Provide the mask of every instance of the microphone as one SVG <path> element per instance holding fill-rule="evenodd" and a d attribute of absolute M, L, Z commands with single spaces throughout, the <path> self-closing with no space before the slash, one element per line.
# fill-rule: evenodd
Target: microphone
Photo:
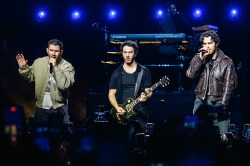
<path fill-rule="evenodd" d="M 53 64 L 52 63 L 48 64 L 50 65 L 50 75 L 52 73 L 53 69 Z"/>
<path fill-rule="evenodd" d="M 207 53 L 208 51 L 203 48 L 202 48 L 198 50 L 198 52 Z"/>

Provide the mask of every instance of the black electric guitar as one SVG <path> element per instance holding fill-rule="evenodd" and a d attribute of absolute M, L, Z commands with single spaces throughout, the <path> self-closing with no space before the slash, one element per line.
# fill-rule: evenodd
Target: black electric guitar
<path fill-rule="evenodd" d="M 134 108 L 140 101 L 140 95 L 139 97 L 135 99 L 129 98 L 126 100 L 124 104 L 120 105 L 118 106 L 120 106 L 125 110 L 125 114 L 121 115 L 119 115 L 115 109 L 116 108 L 112 108 L 110 112 L 110 113 L 115 120 L 120 124 L 124 124 L 125 125 L 128 121 L 131 116 L 135 114 L 134 109 Z M 145 93 L 146 95 L 152 92 L 158 87 L 161 85 L 163 87 L 167 86 L 168 85 L 170 80 L 169 77 L 165 76 L 164 76 L 156 83 L 146 92 Z"/>

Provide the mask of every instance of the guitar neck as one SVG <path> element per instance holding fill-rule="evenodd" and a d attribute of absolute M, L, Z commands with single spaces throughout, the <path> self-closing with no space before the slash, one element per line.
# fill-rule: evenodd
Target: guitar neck
<path fill-rule="evenodd" d="M 145 95 L 147 95 L 155 90 L 159 85 L 166 86 L 169 82 L 169 78 L 165 76 L 165 78 L 164 76 L 161 80 L 160 78 L 160 81 L 156 83 L 148 89 L 146 90 L 148 91 L 144 91 Z M 140 102 L 140 94 L 137 98 L 130 103 L 125 106 L 131 109 Z"/>
<path fill-rule="evenodd" d="M 145 92 L 145 95 L 147 95 L 155 90 L 160 84 L 158 81 L 157 83 L 156 83 Z M 140 96 L 138 97 L 131 103 L 132 107 L 134 106 L 140 102 Z"/>
<path fill-rule="evenodd" d="M 160 84 L 158 81 L 157 83 L 156 83 L 145 92 L 146 96 L 147 95 L 155 90 Z"/>

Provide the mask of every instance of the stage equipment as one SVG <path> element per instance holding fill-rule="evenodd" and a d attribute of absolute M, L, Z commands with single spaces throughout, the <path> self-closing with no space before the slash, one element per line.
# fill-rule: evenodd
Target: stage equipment
<path fill-rule="evenodd" d="M 250 124 L 244 124 L 243 135 L 244 142 L 249 143 L 250 141 Z"/>
<path fill-rule="evenodd" d="M 177 68 L 183 68 L 183 64 L 146 64 L 143 66 L 150 67 L 164 67 Z"/>
<path fill-rule="evenodd" d="M 190 42 L 192 38 L 184 33 L 154 33 L 124 34 L 120 33 L 118 34 L 110 33 L 108 39 L 108 43 L 106 51 L 107 55 L 105 61 L 113 61 L 118 62 L 120 57 L 115 55 L 121 55 L 120 49 L 120 45 L 127 40 L 131 40 L 136 41 L 138 45 L 142 45 L 142 47 L 147 47 L 143 49 L 144 53 L 141 50 L 140 54 L 144 55 L 146 61 L 146 54 L 155 52 L 156 56 L 153 59 L 164 58 L 164 61 L 169 61 L 167 62 L 173 61 L 173 64 L 153 64 L 144 65 L 146 66 L 163 68 L 167 67 L 175 69 L 178 69 L 178 76 L 177 80 L 179 83 L 178 92 L 184 90 L 184 84 L 183 86 L 184 77 L 185 65 L 187 61 L 191 60 L 191 56 L 188 56 L 190 51 L 192 50 L 194 46 L 190 47 Z M 176 54 L 160 54 L 157 51 L 159 46 L 172 46 L 176 48 L 177 52 Z M 146 64 L 148 63 L 148 62 L 140 62 Z M 149 48 L 148 46 L 153 46 Z M 151 60 L 149 63 L 153 62 Z"/>
<path fill-rule="evenodd" d="M 218 27 L 213 25 L 202 25 L 204 26 L 193 27 L 192 30 L 195 31 L 206 31 L 211 30 L 218 31 Z"/>
<path fill-rule="evenodd" d="M 177 59 L 177 63 L 173 64 L 147 64 L 143 66 L 154 67 L 168 67 L 176 69 L 180 69 L 178 71 L 178 92 L 180 92 L 184 90 L 183 84 L 183 80 L 184 66 L 184 61 L 192 59 L 190 58 L 192 57 L 185 56 L 184 57 L 182 53 L 180 53 L 180 55 L 175 59 Z"/>
<path fill-rule="evenodd" d="M 102 64 L 114 65 L 119 63 L 120 62 L 110 61 L 101 61 Z"/>
<path fill-rule="evenodd" d="M 108 121 L 105 115 L 105 114 L 108 112 L 104 110 L 105 106 L 103 105 L 98 105 L 96 109 L 95 110 L 94 115 L 95 119 L 94 117 L 94 122 L 99 122 L 97 123 L 104 122 L 108 122 Z"/>
<path fill-rule="evenodd" d="M 186 39 L 186 34 L 182 33 L 169 33 L 167 34 L 110 34 L 109 39 L 110 43 L 115 44 L 120 44 L 125 41 L 128 40 L 133 40 L 138 42 L 138 44 L 164 44 L 180 42 L 180 43 Z"/>

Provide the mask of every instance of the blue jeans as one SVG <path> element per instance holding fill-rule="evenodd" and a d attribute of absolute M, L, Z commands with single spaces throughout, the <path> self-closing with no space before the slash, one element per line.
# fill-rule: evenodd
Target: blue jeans
<path fill-rule="evenodd" d="M 218 126 L 219 130 L 219 131 L 221 134 L 227 132 L 228 132 L 228 127 L 230 123 L 230 114 L 228 110 L 224 110 L 221 106 L 221 101 L 211 101 L 210 97 L 208 96 L 203 100 L 196 98 L 195 103 L 194 101 L 193 115 L 197 115 L 198 117 L 206 122 L 211 122 L 214 126 Z"/>

